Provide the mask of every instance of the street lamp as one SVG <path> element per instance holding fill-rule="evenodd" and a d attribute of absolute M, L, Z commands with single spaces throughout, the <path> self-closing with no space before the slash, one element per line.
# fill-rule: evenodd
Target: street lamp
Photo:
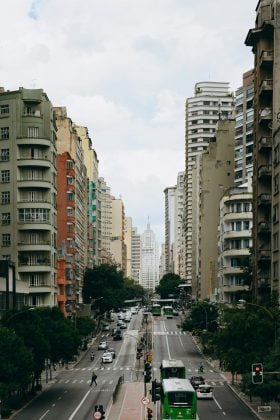
<path fill-rule="evenodd" d="M 247 302 L 246 300 L 242 299 L 241 299 L 237 301 L 239 302 L 239 303 L 248 305 L 257 307 L 262 309 L 267 313 L 274 323 L 274 343 L 276 349 L 277 339 L 277 315 L 272 313 L 267 307 L 254 303 Z"/>

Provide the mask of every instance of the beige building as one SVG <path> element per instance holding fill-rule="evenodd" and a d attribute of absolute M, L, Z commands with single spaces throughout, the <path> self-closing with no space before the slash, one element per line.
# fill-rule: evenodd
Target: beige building
<path fill-rule="evenodd" d="M 0 260 L 7 260 L 15 266 L 16 294 L 16 307 L 20 309 L 23 305 L 38 306 L 57 306 L 56 262 L 57 258 L 56 245 L 56 227 L 57 223 L 56 194 L 56 130 L 52 105 L 45 92 L 41 89 L 25 89 L 21 87 L 16 91 L 6 91 L 1 87 L 0 94 L 0 138 L 1 142 L 0 177 L 1 222 L 0 233 Z M 6 292 L 6 285 L 1 284 L 1 296 Z"/>
<path fill-rule="evenodd" d="M 125 273 L 126 277 L 130 278 L 131 280 L 132 276 L 132 218 L 130 217 L 125 217 L 125 225 L 124 238 L 124 242 L 126 249 L 126 271 Z"/>
<path fill-rule="evenodd" d="M 235 122 L 228 120 L 218 122 L 216 130 L 216 137 L 210 142 L 207 150 L 201 155 L 200 180 L 200 191 L 199 198 L 200 206 L 199 218 L 197 222 L 199 225 L 199 254 L 200 266 L 198 269 L 198 297 L 201 299 L 209 298 L 214 301 L 219 289 L 217 263 L 218 257 L 217 236 L 219 221 L 219 202 L 225 190 L 234 184 L 234 134 Z"/>
<path fill-rule="evenodd" d="M 112 256 L 113 261 L 126 273 L 126 246 L 124 242 L 125 222 L 125 214 L 123 202 L 121 198 L 117 199 L 112 196 L 112 234 L 110 244 L 110 252 Z"/>
<path fill-rule="evenodd" d="M 101 264 L 109 263 L 113 262 L 111 250 L 112 225 L 112 199 L 110 187 L 107 184 L 103 177 L 100 177 L 98 181 L 99 182 L 98 195 L 100 203 L 100 225 L 101 229 L 100 233 L 101 237 L 101 243 L 99 255 Z"/>
<path fill-rule="evenodd" d="M 141 235 L 137 232 L 137 228 L 136 227 L 132 227 L 131 250 L 131 277 L 138 285 L 140 282 L 140 274 L 141 254 Z"/>
<path fill-rule="evenodd" d="M 280 98 L 279 94 L 280 88 L 280 65 L 278 61 L 280 44 L 280 2 L 273 0 L 260 0 L 257 5 L 255 27 L 249 31 L 245 41 L 246 46 L 251 46 L 255 58 L 254 63 L 254 103 L 255 107 L 253 156 L 254 157 L 253 193 L 253 299 L 261 298 L 264 302 L 269 300 L 271 292 L 276 291 L 280 297 L 280 277 L 279 220 L 280 192 L 279 188 L 280 168 Z"/>

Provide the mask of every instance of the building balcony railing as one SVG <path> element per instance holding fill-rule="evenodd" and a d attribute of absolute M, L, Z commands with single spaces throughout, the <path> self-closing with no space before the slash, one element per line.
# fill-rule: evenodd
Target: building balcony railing
<path fill-rule="evenodd" d="M 271 202 L 272 198 L 271 194 L 267 194 L 263 193 L 258 196 L 258 203 L 259 207 L 261 205 L 271 205 Z"/>
<path fill-rule="evenodd" d="M 261 137 L 258 144 L 259 151 L 270 150 L 271 150 L 272 144 L 272 137 Z"/>
<path fill-rule="evenodd" d="M 260 86 L 259 94 L 261 95 L 264 94 L 271 94 L 273 90 L 273 80 L 271 79 L 265 79 L 261 81 Z"/>
<path fill-rule="evenodd" d="M 271 233 L 271 223 L 266 221 L 262 221 L 258 223 L 258 233 L 261 234 L 267 234 Z"/>
<path fill-rule="evenodd" d="M 268 107 L 260 109 L 259 114 L 259 122 L 261 123 L 267 121 L 271 121 L 272 119 L 272 108 Z"/>
<path fill-rule="evenodd" d="M 266 178 L 271 177 L 272 173 L 272 165 L 261 165 L 258 170 L 258 177 L 261 178 Z"/>
<path fill-rule="evenodd" d="M 274 57 L 273 50 L 262 50 L 260 56 L 260 66 L 268 66 L 273 64 Z"/>

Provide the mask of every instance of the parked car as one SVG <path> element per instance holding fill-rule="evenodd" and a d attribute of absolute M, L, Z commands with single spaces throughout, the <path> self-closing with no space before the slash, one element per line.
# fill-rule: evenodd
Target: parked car
<path fill-rule="evenodd" d="M 126 329 L 127 327 L 125 323 L 124 322 L 120 324 L 120 329 Z"/>
<path fill-rule="evenodd" d="M 104 324 L 102 328 L 103 331 L 109 331 L 110 329 L 109 325 L 105 324 Z"/>
<path fill-rule="evenodd" d="M 102 362 L 105 363 L 112 363 L 113 361 L 113 354 L 111 352 L 107 351 L 105 351 L 102 357 Z"/>
<path fill-rule="evenodd" d="M 118 320 L 117 322 L 117 326 L 121 326 L 119 325 L 123 324 L 124 321 L 122 320 Z"/>
<path fill-rule="evenodd" d="M 190 378 L 190 381 L 192 385 L 195 390 L 201 385 L 205 384 L 205 381 L 203 377 L 201 376 L 194 376 Z"/>
<path fill-rule="evenodd" d="M 197 397 L 199 399 L 213 399 L 213 387 L 209 385 L 205 384 L 200 384 L 202 385 L 199 385 L 196 391 Z"/>
<path fill-rule="evenodd" d="M 119 330 L 120 332 L 119 328 L 113 328 L 112 331 L 112 336 L 114 336 Z"/>
<path fill-rule="evenodd" d="M 99 343 L 98 346 L 98 350 L 106 350 L 108 347 L 108 345 L 106 341 L 103 341 Z"/>

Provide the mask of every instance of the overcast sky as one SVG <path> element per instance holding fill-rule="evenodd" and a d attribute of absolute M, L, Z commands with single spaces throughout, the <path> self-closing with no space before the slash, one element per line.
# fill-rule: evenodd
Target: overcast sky
<path fill-rule="evenodd" d="M 0 55 L 0 85 L 10 90 L 15 90 L 19 87 L 44 89 L 54 106 L 66 106 L 68 115 L 76 124 L 88 127 L 90 136 L 99 159 L 99 174 L 104 177 L 115 196 L 123 198 L 127 216 L 131 216 L 140 233 L 145 229 L 148 217 L 160 243 L 164 241 L 164 188 L 175 185 L 178 171 L 184 170 L 184 109 L 186 97 L 193 96 L 195 83 L 201 81 L 223 81 L 230 82 L 232 92 L 242 84 L 242 74 L 253 66 L 253 55 L 250 48 L 243 44 L 249 28 L 254 28 L 256 0 L 32 0 L 0 0 L 1 22 Z"/>

